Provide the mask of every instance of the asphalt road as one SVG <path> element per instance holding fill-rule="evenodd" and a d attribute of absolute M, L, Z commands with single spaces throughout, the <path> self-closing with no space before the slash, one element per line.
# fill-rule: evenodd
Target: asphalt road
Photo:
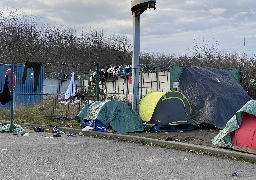
<path fill-rule="evenodd" d="M 86 136 L 68 137 L 64 135 L 52 138 L 53 134 L 46 132 L 29 133 L 29 136 L 14 135 L 10 133 L 0 133 L 0 179 L 6 180 L 9 179 L 15 180 L 42 179 L 70 179 L 122 179 L 133 180 L 142 179 L 148 180 L 152 179 L 156 180 L 173 179 L 205 179 L 209 180 L 214 179 L 256 179 L 256 164 L 212 157 L 181 151 L 164 148 L 154 147 L 112 140 L 100 139 Z M 239 172 L 238 177 L 231 175 L 235 172 Z"/>

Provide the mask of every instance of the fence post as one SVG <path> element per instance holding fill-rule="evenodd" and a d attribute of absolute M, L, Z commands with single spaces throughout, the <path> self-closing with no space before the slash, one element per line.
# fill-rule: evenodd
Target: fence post
<path fill-rule="evenodd" d="M 10 128 L 10 132 L 12 132 L 13 126 L 13 61 L 12 59 L 11 66 L 11 117 Z"/>
<path fill-rule="evenodd" d="M 97 75 L 96 88 L 96 101 L 99 101 L 99 63 L 97 63 Z"/>

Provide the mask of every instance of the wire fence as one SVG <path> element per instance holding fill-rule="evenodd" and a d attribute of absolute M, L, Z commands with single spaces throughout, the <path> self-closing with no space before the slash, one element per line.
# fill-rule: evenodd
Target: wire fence
<path fill-rule="evenodd" d="M 90 81 L 89 79 L 86 83 L 80 83 L 80 85 L 76 85 L 76 95 L 67 100 L 64 99 L 64 93 L 58 92 L 60 93 L 51 94 L 45 93 L 40 95 L 42 100 L 38 103 L 31 106 L 24 106 L 21 104 L 15 105 L 15 112 L 13 118 L 13 123 L 28 123 L 38 125 L 56 126 L 79 127 L 80 123 L 79 119 L 77 116 L 80 112 L 84 106 L 92 102 L 96 101 L 96 85 L 95 80 Z M 132 104 L 132 80 L 131 76 L 127 76 L 123 77 L 119 75 L 120 76 L 111 76 L 103 81 L 101 78 L 99 85 L 99 101 L 112 100 L 117 100 L 125 102 L 130 108 Z M 140 99 L 146 94 L 151 91 L 168 91 L 170 88 L 170 84 L 169 82 L 170 76 L 168 72 L 155 72 L 151 73 L 140 72 L 140 92 Z M 0 121 L 5 122 L 10 122 L 10 109 L 0 109 Z M 49 85 L 51 89 L 53 86 Z"/>

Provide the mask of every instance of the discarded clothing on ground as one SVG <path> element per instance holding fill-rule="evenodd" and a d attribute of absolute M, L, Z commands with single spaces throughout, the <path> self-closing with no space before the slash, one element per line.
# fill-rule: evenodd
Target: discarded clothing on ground
<path fill-rule="evenodd" d="M 24 132 L 25 131 L 20 125 L 14 124 L 13 124 L 12 128 L 12 132 L 15 133 Z M 6 124 L 8 125 L 4 125 L 3 127 L 0 127 L 0 132 L 10 132 L 10 124 Z"/>
<path fill-rule="evenodd" d="M 35 127 L 34 130 L 36 132 L 44 132 L 44 128 L 43 128 L 39 126 L 37 127 Z"/>
<path fill-rule="evenodd" d="M 70 137 L 76 137 L 76 133 L 71 133 L 66 136 Z"/>

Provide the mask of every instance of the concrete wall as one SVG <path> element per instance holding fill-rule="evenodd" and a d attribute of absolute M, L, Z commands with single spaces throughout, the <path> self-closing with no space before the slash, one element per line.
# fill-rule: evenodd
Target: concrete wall
<path fill-rule="evenodd" d="M 146 94 L 149 92 L 154 91 L 160 91 L 165 92 L 170 91 L 170 73 L 167 71 L 163 72 L 153 73 L 141 73 L 140 76 L 139 83 L 140 87 L 139 91 L 140 99 Z M 119 96 L 122 98 L 126 98 L 131 101 L 132 99 L 132 84 L 129 83 L 129 78 L 124 79 L 118 76 L 118 80 L 114 80 L 110 82 L 106 82 L 106 91 L 109 97 L 110 96 L 112 95 Z"/>
<path fill-rule="evenodd" d="M 149 92 L 154 91 L 160 91 L 165 92 L 170 91 L 170 73 L 166 71 L 165 72 L 151 73 L 144 73 L 140 74 L 139 84 L 140 88 L 139 91 L 139 95 L 140 99 L 146 94 Z M 100 83 L 100 87 L 101 89 L 105 89 L 106 94 L 107 92 L 107 97 L 114 96 L 121 98 L 121 99 L 126 98 L 130 101 L 132 100 L 132 85 L 131 81 L 129 84 L 129 78 L 122 79 L 119 75 L 118 80 L 109 79 L 106 83 L 101 84 L 101 81 Z M 44 79 L 43 88 L 43 93 L 46 94 L 58 94 L 59 90 L 61 95 L 65 93 L 67 89 L 70 82 L 70 79 L 61 83 L 60 80 L 54 79 Z M 78 87 L 79 89 L 81 86 L 81 81 L 76 79 L 75 83 Z M 88 86 L 88 80 L 84 80 L 84 85 L 87 90 Z"/>
<path fill-rule="evenodd" d="M 67 90 L 68 86 L 70 83 L 70 79 L 68 79 L 68 80 L 61 83 L 61 81 L 56 79 L 44 79 L 43 88 L 43 93 L 46 94 L 53 94 L 51 95 L 60 94 L 65 94 L 66 90 Z M 81 81 L 79 80 L 75 80 L 75 85 L 77 85 L 80 89 L 81 83 Z M 88 85 L 88 80 L 84 83 L 87 85 Z"/>

